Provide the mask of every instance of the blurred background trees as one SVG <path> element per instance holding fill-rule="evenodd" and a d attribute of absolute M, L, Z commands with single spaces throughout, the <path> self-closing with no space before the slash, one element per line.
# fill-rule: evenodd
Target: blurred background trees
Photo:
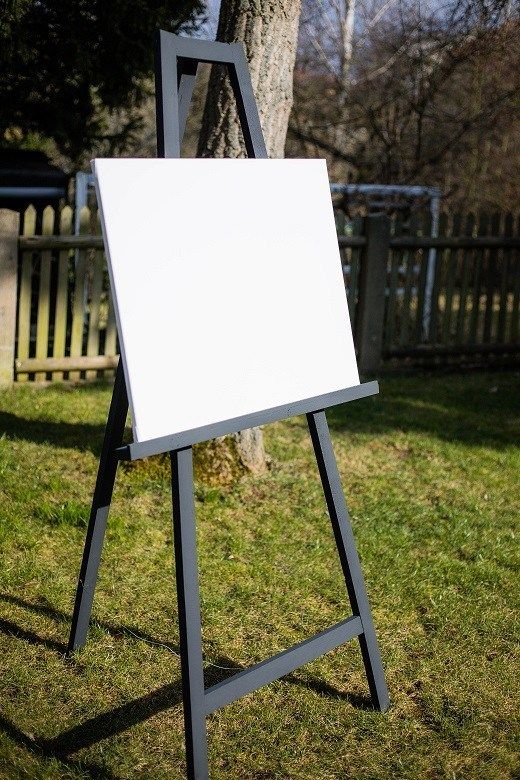
<path fill-rule="evenodd" d="M 516 210 L 520 185 L 520 4 L 515 0 L 303 0 L 294 77 L 290 75 L 294 53 L 288 45 L 276 54 L 261 31 L 268 4 L 225 0 L 218 36 L 245 42 L 270 153 L 280 157 L 284 152 L 278 125 L 285 126 L 293 85 L 294 99 L 285 149 L 286 156 L 326 156 L 332 180 L 354 183 L 415 184 L 440 187 L 445 201 L 458 208 Z M 72 4 L 57 0 L 8 0 L 0 19 L 0 146 L 43 149 L 71 173 L 87 165 L 92 154 L 150 156 L 156 154 L 152 67 L 153 32 L 156 27 L 210 37 L 217 35 L 220 0 L 187 0 L 153 3 L 147 0 L 80 0 Z M 217 117 L 226 117 L 228 130 L 236 126 L 231 98 L 217 73 L 213 74 L 210 101 L 205 101 L 209 75 L 206 68 L 196 91 L 184 154 L 230 153 L 231 135 L 225 140 Z M 290 26 L 298 22 L 299 2 L 280 2 Z M 239 135 L 235 131 L 233 155 L 238 153 Z M 219 145 L 210 135 L 219 126 Z"/>
<path fill-rule="evenodd" d="M 153 56 L 154 34 L 157 27 L 173 31 L 188 30 L 200 22 L 204 6 L 202 0 L 87 0 L 7 0 L 2 3 L 0 18 L 0 137 L 3 147 L 44 149 L 72 169 L 82 165 L 94 154 L 111 155 L 122 154 L 139 145 L 147 123 L 146 101 L 153 93 Z"/>
<path fill-rule="evenodd" d="M 439 186 L 447 198 L 466 207 L 512 208 L 518 203 L 519 154 L 518 150 L 520 94 L 520 33 L 518 6 L 503 0 L 448 0 L 444 2 L 418 2 L 414 0 L 304 0 L 295 77 L 295 102 L 289 130 L 287 153 L 296 156 L 327 156 L 333 179 L 349 182 Z"/>

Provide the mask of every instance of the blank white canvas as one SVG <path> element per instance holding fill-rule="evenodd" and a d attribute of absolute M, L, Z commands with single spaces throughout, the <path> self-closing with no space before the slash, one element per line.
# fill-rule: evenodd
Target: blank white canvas
<path fill-rule="evenodd" d="M 141 442 L 354 386 L 359 382 L 325 160 L 181 159 L 98 159 L 94 164 L 97 190 L 135 439 Z"/>

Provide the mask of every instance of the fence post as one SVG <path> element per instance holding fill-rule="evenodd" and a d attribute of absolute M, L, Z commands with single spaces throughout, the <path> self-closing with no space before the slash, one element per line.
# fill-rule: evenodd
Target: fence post
<path fill-rule="evenodd" d="M 387 283 L 387 270 L 390 234 L 390 218 L 383 213 L 366 216 L 365 229 L 367 243 L 362 258 L 359 282 L 359 292 L 355 330 L 355 338 L 358 355 L 359 369 L 361 373 L 370 373 L 378 369 L 382 354 L 385 304 L 385 295 Z"/>
<path fill-rule="evenodd" d="M 0 386 L 6 387 L 12 386 L 14 379 L 15 341 L 16 323 L 18 239 L 20 218 L 17 212 L 6 209 L 0 209 Z"/>

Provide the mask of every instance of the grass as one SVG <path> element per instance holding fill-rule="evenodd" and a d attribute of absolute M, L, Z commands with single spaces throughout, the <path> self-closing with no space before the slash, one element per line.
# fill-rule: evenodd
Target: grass
<path fill-rule="evenodd" d="M 518 660 L 515 656 L 515 608 L 518 598 L 519 435 L 518 373 L 503 373 L 389 377 L 382 380 L 382 395 L 330 411 L 329 421 L 364 569 L 393 706 L 385 716 L 371 710 L 358 647 L 355 641 L 208 718 L 212 779 L 378 780 L 404 778 L 497 780 L 518 777 Z M 64 657 L 74 591 L 110 389 L 100 386 L 70 389 L 58 386 L 43 390 L 21 387 L 0 396 L 0 754 L 1 779 L 184 778 L 184 761 L 167 463 L 160 458 L 120 468 L 110 520 L 88 645 L 71 659 Z M 208 683 L 258 661 L 342 619 L 349 611 L 304 419 L 298 418 L 264 429 L 272 466 L 264 478 L 245 478 L 227 489 L 196 485 L 205 656 Z"/>

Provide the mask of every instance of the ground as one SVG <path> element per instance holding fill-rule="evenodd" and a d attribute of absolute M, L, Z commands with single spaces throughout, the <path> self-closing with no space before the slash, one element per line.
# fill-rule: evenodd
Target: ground
<path fill-rule="evenodd" d="M 381 395 L 330 411 L 329 422 L 353 522 L 393 703 L 385 715 L 371 709 L 356 640 L 285 678 L 225 708 L 208 719 L 212 779 L 377 780 L 400 778 L 495 780 L 518 777 L 518 659 L 515 655 L 515 608 L 518 604 L 518 556 L 520 392 L 518 372 L 386 376 L 381 382 Z M 87 647 L 70 659 L 64 656 L 74 591 L 110 390 L 106 387 L 32 389 L 27 386 L 0 394 L 0 431 L 0 778 L 36 780 L 94 778 L 184 778 L 184 760 L 167 461 L 159 458 L 120 468 Z M 272 462 L 268 474 L 219 488 L 197 483 L 196 496 L 202 596 L 204 650 L 208 682 L 225 677 L 231 669 L 250 665 L 344 618 L 349 610 L 304 417 L 265 428 L 266 443 Z"/>

